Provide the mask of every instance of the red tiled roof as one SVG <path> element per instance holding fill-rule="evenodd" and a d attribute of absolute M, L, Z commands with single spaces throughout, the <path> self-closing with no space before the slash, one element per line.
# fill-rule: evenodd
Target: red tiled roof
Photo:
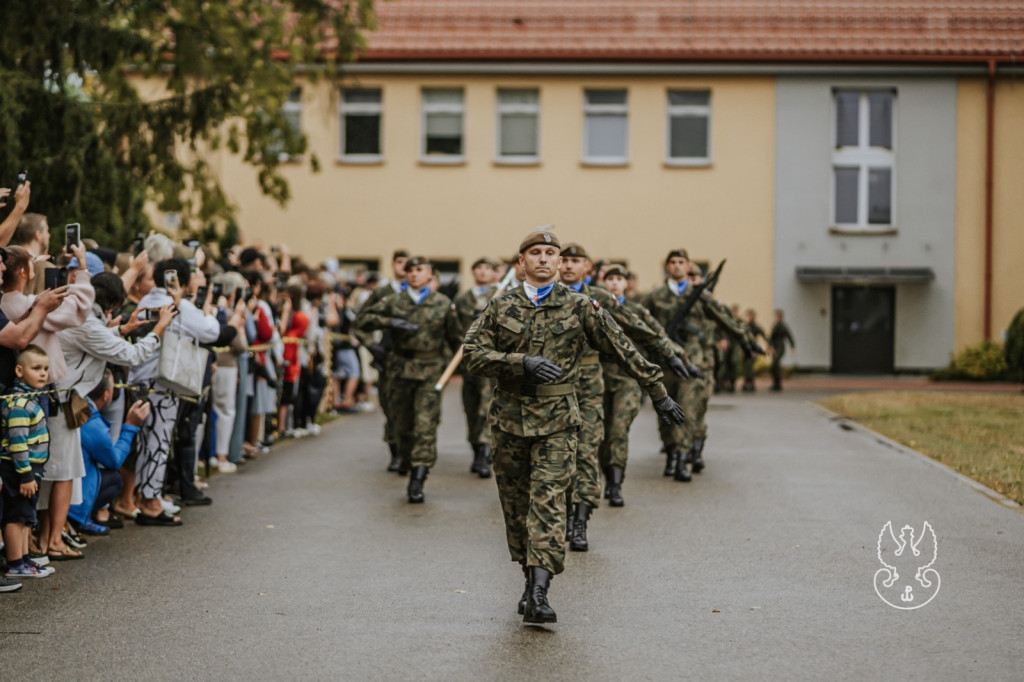
<path fill-rule="evenodd" d="M 417 59 L 452 60 L 769 60 L 773 61 L 864 60 L 964 61 L 1024 54 L 1024 0 L 393 0 L 378 3 L 379 28 L 369 35 L 369 47 L 361 61 Z"/>

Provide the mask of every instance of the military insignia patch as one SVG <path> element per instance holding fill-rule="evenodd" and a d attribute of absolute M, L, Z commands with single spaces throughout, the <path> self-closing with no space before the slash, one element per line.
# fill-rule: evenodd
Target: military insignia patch
<path fill-rule="evenodd" d="M 592 298 L 591 301 L 596 310 L 600 308 L 600 304 L 597 300 Z"/>

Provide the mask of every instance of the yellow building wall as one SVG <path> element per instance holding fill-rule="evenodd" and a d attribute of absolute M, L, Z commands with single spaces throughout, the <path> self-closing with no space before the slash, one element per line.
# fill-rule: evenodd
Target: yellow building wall
<path fill-rule="evenodd" d="M 955 300 L 955 345 L 957 349 L 980 342 L 984 337 L 985 207 L 986 80 L 982 79 L 961 79 L 958 88 L 956 295 Z M 1024 304 L 1024 279 L 1021 275 L 1021 259 L 1024 255 L 1024 194 L 1020 190 L 1020 181 L 1024 176 L 1024 126 L 1019 125 L 1024 118 L 1024 86 L 1008 78 L 997 82 L 996 93 L 993 191 L 992 338 L 999 341 L 1015 314 Z"/>
<path fill-rule="evenodd" d="M 253 172 L 226 154 L 219 160 L 221 180 L 240 209 L 239 222 L 246 239 L 267 245 L 283 242 L 311 263 L 328 257 L 379 258 L 386 271 L 392 249 L 401 247 L 436 258 L 461 259 L 464 286 L 469 278 L 469 265 L 479 256 L 511 257 L 524 234 L 536 226 L 554 222 L 560 240 L 582 242 L 593 256 L 627 260 L 645 290 L 659 282 L 666 251 L 685 246 L 694 259 L 715 262 L 730 259 L 716 293 L 725 301 L 755 307 L 763 321 L 770 318 L 772 295 L 775 104 L 773 79 L 766 77 L 676 78 L 577 78 L 374 76 L 359 77 L 358 86 L 383 88 L 383 163 L 372 165 L 338 163 L 339 127 L 337 97 L 326 85 L 304 86 L 303 127 L 323 169 L 314 174 L 307 164 L 290 164 L 282 170 L 290 183 L 293 199 L 284 210 L 259 194 Z M 581 164 L 583 133 L 583 89 L 591 87 L 625 87 L 629 93 L 629 164 L 624 167 L 587 167 Z M 711 90 L 711 166 L 679 169 L 664 165 L 667 88 L 707 88 Z M 497 87 L 535 87 L 540 89 L 540 165 L 527 167 L 505 166 L 494 163 Z M 419 162 L 422 87 L 464 87 L 465 96 L 464 141 L 465 163 L 455 166 L 426 165 Z"/>

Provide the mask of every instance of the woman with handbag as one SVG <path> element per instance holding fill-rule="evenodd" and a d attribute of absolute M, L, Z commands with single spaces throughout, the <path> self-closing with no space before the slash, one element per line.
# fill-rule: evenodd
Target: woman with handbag
<path fill-rule="evenodd" d="M 177 304 L 178 315 L 160 351 L 131 369 L 128 383 L 141 385 L 155 393 L 150 394 L 151 412 L 139 431 L 136 485 L 140 499 L 140 512 L 135 518 L 137 525 L 174 526 L 181 525 L 181 518 L 167 514 L 161 503 L 173 430 L 178 412 L 178 391 L 195 389 L 197 372 L 200 389 L 206 365 L 205 358 L 200 359 L 197 344 L 213 344 L 222 339 L 220 324 L 214 316 L 206 314 L 181 295 L 189 286 L 192 268 L 185 259 L 166 259 L 155 264 L 154 271 L 155 287 L 139 301 L 139 307 L 149 309 Z M 191 353 L 197 357 L 183 361 Z"/>
<path fill-rule="evenodd" d="M 54 396 L 52 406 L 50 396 L 42 395 L 39 402 L 43 409 L 56 417 L 50 419 L 50 454 L 39 496 L 39 508 L 47 512 L 40 515 L 40 549 L 45 553 L 52 553 L 54 559 L 79 559 L 82 553 L 66 546 L 62 534 L 70 505 L 81 501 L 81 479 L 86 473 L 76 430 L 61 427 L 64 420 L 53 408 L 69 399 L 65 395 Z M 68 294 L 59 307 L 48 315 L 33 343 L 45 349 L 50 365 L 49 381 L 53 384 L 67 375 L 68 369 L 57 335 L 58 331 L 82 325 L 93 305 L 94 294 L 87 265 L 91 261 L 94 268 L 102 272 L 103 265 L 96 256 L 88 260 L 84 246 L 80 244 L 70 247 L 73 255 Z M 36 297 L 24 293 L 27 286 L 36 276 L 31 253 L 22 247 L 12 246 L 6 249 L 4 261 L 6 268 L 0 309 L 9 319 L 19 319 L 31 309 Z"/>

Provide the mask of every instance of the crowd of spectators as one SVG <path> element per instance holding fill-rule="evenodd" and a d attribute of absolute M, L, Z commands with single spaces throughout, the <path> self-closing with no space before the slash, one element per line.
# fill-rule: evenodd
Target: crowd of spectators
<path fill-rule="evenodd" d="M 193 241 L 179 243 L 160 233 L 141 234 L 127 253 L 88 240 L 88 225 L 51 250 L 51 229 L 44 215 L 28 212 L 32 185 L 26 180 L 13 191 L 0 188 L 0 205 L 15 202 L 0 227 L 0 505 L 3 539 L 1 591 L 16 591 L 25 578 L 44 578 L 54 572 L 54 562 L 84 559 L 88 536 L 109 535 L 129 522 L 153 528 L 183 525 L 182 507 L 210 505 L 205 481 L 213 472 L 228 474 L 265 453 L 278 439 L 319 434 L 318 415 L 322 410 L 347 413 L 368 409 L 374 371 L 349 330 L 356 310 L 376 283 L 372 275 L 343 276 L 332 259 L 314 268 L 290 255 L 286 245 L 235 247 L 216 255 L 209 246 Z"/>

